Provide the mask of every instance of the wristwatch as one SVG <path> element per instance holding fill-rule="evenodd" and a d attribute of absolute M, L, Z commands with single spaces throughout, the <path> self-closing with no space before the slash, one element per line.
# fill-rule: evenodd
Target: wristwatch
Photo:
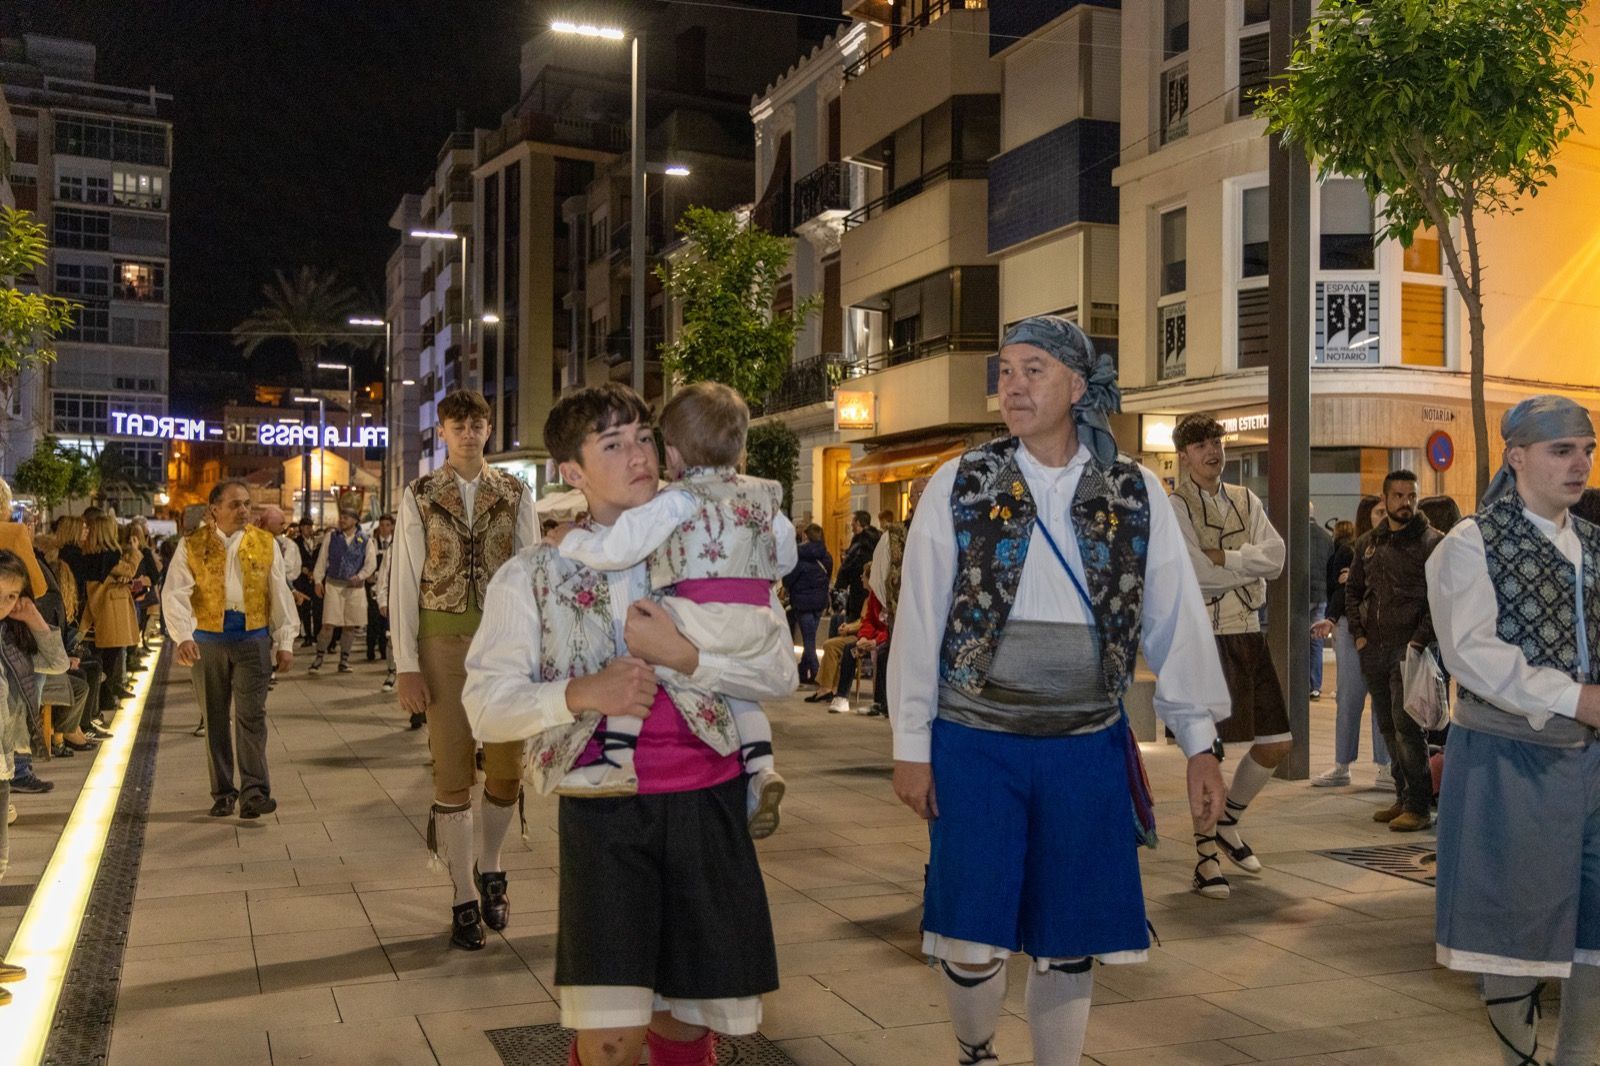
<path fill-rule="evenodd" d="M 1209 753 L 1215 757 L 1219 764 L 1223 762 L 1225 758 L 1225 751 L 1222 739 L 1218 738 L 1214 740 Z"/>

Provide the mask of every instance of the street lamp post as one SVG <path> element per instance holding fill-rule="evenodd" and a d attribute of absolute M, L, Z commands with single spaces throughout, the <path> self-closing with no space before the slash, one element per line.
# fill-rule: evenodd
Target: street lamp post
<path fill-rule="evenodd" d="M 319 362 L 316 368 L 324 370 L 343 370 L 347 377 L 347 445 L 351 450 L 350 463 L 353 470 L 359 464 L 355 453 L 354 438 L 355 421 L 353 379 L 353 365 L 348 363 L 328 362 Z"/>
<path fill-rule="evenodd" d="M 391 450 L 388 444 L 397 437 L 391 422 L 391 408 L 390 395 L 393 386 L 392 375 L 392 326 L 387 319 L 351 317 L 347 321 L 352 326 L 372 326 L 383 325 L 385 338 L 384 353 L 382 412 L 385 434 L 380 491 L 380 514 L 389 512 Z"/>
<path fill-rule="evenodd" d="M 322 397 L 304 396 L 294 396 L 291 401 L 298 404 L 317 404 L 319 410 L 318 419 L 318 434 L 315 448 L 308 452 L 303 461 L 302 488 L 304 504 L 302 517 L 310 517 L 310 472 L 312 451 L 323 450 L 322 445 L 325 438 L 326 421 L 325 416 L 325 402 Z M 319 527 L 323 524 L 323 485 L 325 478 L 325 461 L 319 460 L 317 464 L 317 516 L 314 520 Z"/>

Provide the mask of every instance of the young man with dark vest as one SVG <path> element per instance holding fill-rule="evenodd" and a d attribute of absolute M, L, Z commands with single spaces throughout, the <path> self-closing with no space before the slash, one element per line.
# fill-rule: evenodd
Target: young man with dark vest
<path fill-rule="evenodd" d="M 386 560 L 392 548 L 396 520 L 388 513 L 378 518 L 372 539 L 376 558 L 376 569 L 366 580 L 367 605 L 366 654 L 368 663 L 380 659 L 389 660 L 389 639 L 387 618 L 381 610 L 377 595 L 377 585 L 380 576 L 387 579 Z"/>
<path fill-rule="evenodd" d="M 759 642 L 764 650 L 747 654 L 700 649 L 680 632 L 667 608 L 651 599 L 650 563 L 602 572 L 585 566 L 543 543 L 509 561 L 491 584 L 484 622 L 470 650 L 465 701 L 476 735 L 487 743 L 537 737 L 529 750 L 529 779 L 583 751 L 585 762 L 602 757 L 601 716 L 643 718 L 634 754 L 637 794 L 610 798 L 560 797 L 560 901 L 555 973 L 563 1024 L 579 1032 L 567 1058 L 570 1066 L 620 1066 L 635 1063 L 646 1040 L 654 1066 L 715 1066 L 715 1033 L 753 1034 L 761 1020 L 761 995 L 777 988 L 777 962 L 767 900 L 747 821 L 746 785 L 738 752 L 714 746 L 659 684 L 652 666 L 669 667 L 702 690 L 751 701 L 792 695 L 796 681 L 792 644 L 783 640 Z M 589 510 L 582 528 L 601 532 L 657 494 L 659 462 L 649 408 L 626 386 L 609 385 L 564 396 L 552 409 L 544 429 L 545 444 L 567 483 L 584 492 Z"/>
<path fill-rule="evenodd" d="M 317 594 L 323 598 L 323 616 L 315 656 L 309 672 L 319 674 L 336 629 L 340 629 L 340 653 L 338 673 L 351 673 L 349 657 L 356 638 L 362 634 L 367 618 L 366 581 L 377 569 L 376 549 L 372 539 L 359 526 L 359 511 L 353 503 L 340 506 L 338 526 L 324 538 L 313 571 Z"/>
<path fill-rule="evenodd" d="M 1543 395 L 1521 402 L 1501 419 L 1505 458 L 1476 515 L 1456 524 L 1426 562 L 1427 591 L 1443 662 L 1458 684 L 1439 806 L 1436 929 L 1439 962 L 1449 968 L 1482 974 L 1480 989 L 1505 1062 L 1513 1066 L 1540 1064 L 1536 1029 L 1540 994 L 1546 979 L 1564 979 L 1555 1066 L 1590 1066 L 1600 1055 L 1600 645 L 1600 528 L 1568 512 L 1580 500 L 1592 471 L 1597 438 L 1588 412 L 1563 396 Z"/>
<path fill-rule="evenodd" d="M 210 519 L 179 542 L 166 574 L 161 608 L 180 666 L 191 667 L 196 694 L 205 715 L 213 799 L 211 817 L 231 815 L 237 802 L 241 818 L 249 819 L 273 812 L 277 805 L 271 794 L 266 755 L 266 699 L 273 668 L 289 670 L 299 621 L 280 551 L 271 533 L 249 523 L 250 489 L 242 479 L 217 483 L 209 495 Z M 237 733 L 239 785 L 234 784 L 234 737 Z"/>
<path fill-rule="evenodd" d="M 1199 895 L 1226 900 L 1232 889 L 1221 871 L 1219 851 L 1242 870 L 1259 873 L 1262 863 L 1238 832 L 1239 819 L 1293 747 L 1287 707 L 1259 617 L 1266 600 L 1266 582 L 1282 573 L 1286 556 L 1284 541 L 1267 519 L 1263 502 L 1247 488 L 1222 481 L 1225 455 L 1223 427 L 1208 414 L 1196 413 L 1183 417 L 1174 428 L 1173 442 L 1178 452 L 1180 472 L 1171 500 L 1204 599 L 1230 696 L 1231 715 L 1218 729 L 1224 743 L 1249 743 L 1248 753 L 1237 761 L 1223 816 L 1214 823 L 1196 822 L 1193 828 L 1198 857 L 1192 884 Z"/>
<path fill-rule="evenodd" d="M 1000 346 L 999 404 L 1011 436 L 976 448 L 946 464 L 929 480 L 906 539 L 888 685 L 894 741 L 896 795 L 930 823 L 931 849 L 924 896 L 923 951 L 939 962 L 963 1066 L 1000 1062 L 992 1042 L 1005 994 L 1004 960 L 1016 951 L 1032 955 L 1026 1002 L 1037 1066 L 1069 1066 L 1080 1060 L 1092 993 L 1092 964 L 1143 961 L 1149 945 L 1137 854 L 1137 753 L 1121 705 L 1140 650 L 1158 676 L 1154 705 L 1186 756 L 1191 815 L 1215 820 L 1225 801 L 1214 724 L 1227 715 L 1228 696 L 1184 541 L 1157 476 L 1117 450 L 1106 415 L 1120 406 L 1114 363 L 1065 317 L 1040 315 L 1014 325 Z"/>
<path fill-rule="evenodd" d="M 486 464 L 482 455 L 490 433 L 491 409 L 481 393 L 461 389 L 438 402 L 438 433 L 448 452 L 445 465 L 405 487 L 389 571 L 388 605 L 399 702 L 411 715 L 425 714 L 433 763 L 435 801 L 429 815 L 428 842 L 434 860 L 447 866 L 454 886 L 451 943 L 475 951 L 487 942 L 483 925 L 502 931 L 509 921 L 507 878 L 501 853 L 521 798 L 522 743 L 484 744 L 482 804 L 475 818 L 472 802 L 477 747 L 461 701 L 467 650 L 482 619 L 488 582 L 508 559 L 540 539 L 533 495 L 524 482 Z"/>

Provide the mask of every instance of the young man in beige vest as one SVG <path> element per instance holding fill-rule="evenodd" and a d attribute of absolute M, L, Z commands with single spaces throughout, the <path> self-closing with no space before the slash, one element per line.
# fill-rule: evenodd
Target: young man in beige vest
<path fill-rule="evenodd" d="M 428 837 L 431 853 L 448 867 L 454 888 L 451 944 L 471 951 L 485 946 L 484 924 L 501 931 L 509 920 L 506 873 L 500 852 L 517 809 L 521 786 L 522 743 L 485 743 L 483 801 L 476 819 L 471 801 L 476 775 L 476 744 L 461 701 L 465 657 L 482 616 L 485 591 L 496 570 L 518 552 L 540 540 L 532 493 L 521 480 L 485 464 L 482 453 L 490 435 L 491 411 L 481 393 L 465 390 L 451 393 L 438 403 L 439 433 L 447 448 L 447 464 L 407 486 L 399 508 L 387 597 L 400 704 L 413 715 L 427 714 L 436 798 L 430 813 Z M 477 849 L 477 820 L 481 820 L 482 849 Z"/>
<path fill-rule="evenodd" d="M 1206 898 L 1227 899 L 1232 889 L 1221 871 L 1220 854 L 1246 872 L 1260 872 L 1261 862 L 1237 831 L 1240 817 L 1293 747 L 1286 701 L 1260 625 L 1259 612 L 1266 602 L 1266 582 L 1282 573 L 1286 556 L 1284 541 L 1268 521 L 1262 501 L 1247 488 L 1222 482 L 1225 457 L 1223 426 L 1208 414 L 1194 413 L 1181 419 L 1172 433 L 1180 464 L 1178 483 L 1171 496 L 1173 510 L 1184 537 L 1214 631 L 1218 652 L 1231 700 L 1231 715 L 1217 729 L 1223 743 L 1250 743 L 1248 753 L 1239 760 L 1230 785 L 1224 815 L 1213 821 L 1195 818 L 1194 831 L 1198 856 L 1192 888 Z"/>

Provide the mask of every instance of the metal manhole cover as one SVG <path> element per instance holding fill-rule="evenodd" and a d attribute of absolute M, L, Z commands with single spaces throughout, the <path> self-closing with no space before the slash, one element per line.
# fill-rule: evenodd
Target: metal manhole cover
<path fill-rule="evenodd" d="M 1345 863 L 1429 886 L 1435 886 L 1437 848 L 1436 844 L 1416 843 L 1327 850 L 1314 853 Z"/>
<path fill-rule="evenodd" d="M 488 1030 L 485 1034 L 506 1066 L 567 1066 L 573 1031 L 552 1023 L 539 1025 Z M 795 1066 L 795 1062 L 764 1037 L 754 1035 L 746 1037 L 721 1037 L 718 1042 L 718 1066 Z"/>

